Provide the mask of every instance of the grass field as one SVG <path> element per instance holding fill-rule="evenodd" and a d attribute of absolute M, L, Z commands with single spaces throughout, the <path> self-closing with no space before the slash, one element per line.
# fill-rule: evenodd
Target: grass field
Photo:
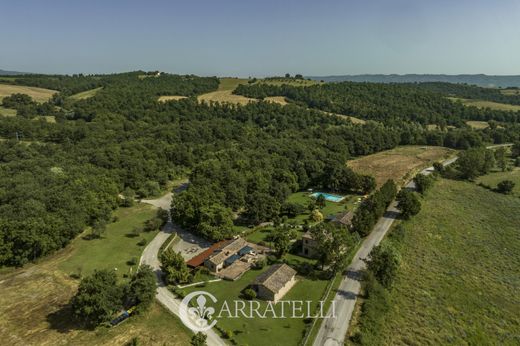
<path fill-rule="evenodd" d="M 484 176 L 477 178 L 476 183 L 482 183 L 491 187 L 495 189 L 498 183 L 504 180 L 510 180 L 514 182 L 515 186 L 513 190 L 513 194 L 520 197 L 520 168 L 516 167 L 512 171 L 500 172 L 494 172 Z"/>
<path fill-rule="evenodd" d="M 31 119 L 34 121 L 37 121 L 42 119 L 49 123 L 56 123 L 56 119 L 55 116 L 37 116 Z"/>
<path fill-rule="evenodd" d="M 351 121 L 352 123 L 357 124 L 365 124 L 366 122 L 365 120 L 361 119 L 351 116 L 334 113 L 328 112 L 323 111 L 323 113 L 326 113 L 327 115 L 336 116 L 338 117 L 347 119 Z"/>
<path fill-rule="evenodd" d="M 0 101 L 4 97 L 9 96 L 15 93 L 19 93 L 26 94 L 32 97 L 34 101 L 39 102 L 46 102 L 51 98 L 53 94 L 57 93 L 57 91 L 46 89 L 34 87 L 22 86 L 14 85 L 0 84 Z"/>
<path fill-rule="evenodd" d="M 384 184 L 388 179 L 392 179 L 398 184 L 402 184 L 409 178 L 415 175 L 415 173 L 437 161 L 441 161 L 455 154 L 455 151 L 444 147 L 424 146 L 403 146 L 352 160 L 347 163 L 354 171 L 364 174 L 374 175 L 378 186 Z"/>
<path fill-rule="evenodd" d="M 121 279 L 123 274 L 128 274 L 131 268 L 136 269 L 136 265 L 128 265 L 127 262 L 136 257 L 138 261 L 144 247 L 136 245 L 142 239 L 146 239 L 147 243 L 155 236 L 157 232 L 143 232 L 137 237 L 133 237 L 131 234 L 132 229 L 137 226 L 143 226 L 145 221 L 154 217 L 156 212 L 155 208 L 147 204 L 138 204 L 131 208 L 120 208 L 114 212 L 114 216 L 118 218 L 116 222 L 109 224 L 105 233 L 101 239 L 85 240 L 85 236 L 76 238 L 71 244 L 72 252 L 72 256 L 66 261 L 62 262 L 59 266 L 60 269 L 69 274 L 76 274 L 89 275 L 95 269 L 113 269 L 117 268 L 117 273 Z"/>
<path fill-rule="evenodd" d="M 356 206 L 357 199 L 361 196 L 353 195 L 347 195 L 345 199 L 338 203 L 327 201 L 325 203 L 325 207 L 320 210 L 325 218 L 330 215 L 334 215 L 347 210 L 353 210 Z M 312 199 L 307 192 L 297 192 L 292 194 L 288 197 L 287 202 L 293 203 L 297 203 L 305 207 L 305 212 L 293 218 L 288 218 L 288 223 L 296 225 L 302 225 L 310 218 L 310 213 L 306 207 Z M 247 240 L 256 243 L 266 240 L 273 228 L 271 227 L 263 227 L 265 228 L 260 228 L 247 235 Z M 301 231 L 298 237 L 299 239 L 301 236 Z M 313 222 L 308 223 L 313 225 Z"/>
<path fill-rule="evenodd" d="M 241 105 L 247 104 L 250 102 L 256 102 L 256 100 L 245 97 L 240 95 L 235 95 L 231 93 L 238 85 L 247 83 L 248 79 L 234 78 L 220 78 L 220 83 L 217 91 L 212 92 L 208 93 L 198 96 L 198 101 L 212 102 L 210 101 L 224 103 L 243 104 Z"/>
<path fill-rule="evenodd" d="M 472 128 L 477 129 L 484 129 L 488 127 L 490 127 L 489 126 L 488 122 L 484 121 L 466 121 L 466 124 Z"/>
<path fill-rule="evenodd" d="M 97 88 L 81 92 L 70 96 L 69 98 L 73 100 L 81 100 L 90 98 L 96 95 L 102 88 L 103 87 L 98 87 L 100 88 Z"/>
<path fill-rule="evenodd" d="M 439 180 L 429 192 L 423 202 L 422 211 L 410 221 L 403 224 L 405 230 L 403 238 L 399 243 L 402 261 L 393 289 L 390 293 L 390 309 L 383 319 L 382 326 L 378 327 L 369 334 L 371 344 L 378 345 L 518 345 L 520 338 L 520 296 L 518 292 L 520 285 L 520 239 L 519 235 L 520 215 L 520 199 L 492 192 L 468 182 Z"/>
<path fill-rule="evenodd" d="M 520 109 L 520 105 L 515 105 L 500 103 L 489 101 L 480 100 L 466 99 L 453 97 L 449 97 L 449 99 L 455 102 L 458 101 L 467 106 L 474 106 L 478 108 L 488 108 L 496 110 L 519 111 Z"/>
<path fill-rule="evenodd" d="M 133 256 L 139 257 L 143 248 L 136 245 L 140 238 L 129 238 L 124 235 L 131 230 L 133 226 L 154 215 L 152 207 L 145 205 L 138 205 L 131 208 L 118 210 L 115 214 L 119 217 L 119 221 L 109 225 L 104 239 L 87 241 L 79 237 L 64 249 L 36 264 L 31 264 L 21 269 L 11 270 L 4 270 L 0 277 L 0 335 L 3 344 L 10 345 L 124 345 L 137 336 L 141 345 L 189 345 L 190 334 L 177 319 L 156 303 L 152 307 L 145 315 L 133 317 L 117 327 L 108 329 L 101 327 L 93 331 L 80 329 L 72 322 L 67 304 L 75 292 L 79 281 L 72 278 L 69 274 L 78 274 L 78 267 L 84 276 L 96 268 L 118 268 L 121 275 L 128 267 L 125 262 Z M 142 236 L 150 239 L 154 233 L 148 233 Z"/>
<path fill-rule="evenodd" d="M 426 125 L 426 127 L 428 130 L 441 130 L 441 127 L 439 125 L 435 124 L 430 124 Z M 455 126 L 449 125 L 445 127 L 448 129 L 452 129 L 456 127 Z"/>
<path fill-rule="evenodd" d="M 520 95 L 520 89 L 504 89 L 500 90 L 500 92 L 505 95 Z"/>
<path fill-rule="evenodd" d="M 217 325 L 224 330 L 231 330 L 238 345 L 262 346 L 265 345 L 297 345 L 303 336 L 306 326 L 304 319 L 294 318 L 279 319 L 267 318 L 263 319 L 259 318 L 250 319 L 246 318 L 235 319 L 222 317 L 218 320 Z M 251 270 L 246 273 L 238 280 L 234 282 L 227 281 L 223 281 L 207 284 L 203 287 L 196 286 L 185 289 L 188 292 L 199 290 L 204 290 L 213 294 L 218 300 L 216 307 L 217 315 L 223 302 L 226 301 L 232 306 L 232 301 L 239 299 L 242 290 L 252 283 L 256 277 L 268 268 L 268 266 L 261 270 Z M 324 280 L 314 280 L 298 277 L 298 281 L 292 288 L 283 298 L 283 300 L 308 300 L 317 303 L 323 295 L 327 286 L 328 281 Z M 288 255 L 287 260 L 294 262 L 308 262 L 311 261 L 294 255 Z M 257 300 L 260 304 L 259 312 L 265 310 L 266 302 L 261 300 Z"/>
<path fill-rule="evenodd" d="M 16 116 L 17 112 L 15 109 L 3 108 L 5 107 L 0 106 L 0 115 L 3 116 Z"/>

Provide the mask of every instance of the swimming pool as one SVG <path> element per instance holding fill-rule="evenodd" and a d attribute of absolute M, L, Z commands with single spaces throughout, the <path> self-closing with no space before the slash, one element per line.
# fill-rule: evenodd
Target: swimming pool
<path fill-rule="evenodd" d="M 325 198 L 325 200 L 333 202 L 338 202 L 342 201 L 345 197 L 343 196 L 331 194 L 320 192 L 316 192 L 311 194 L 311 197 L 317 198 L 320 194 L 321 195 Z"/>

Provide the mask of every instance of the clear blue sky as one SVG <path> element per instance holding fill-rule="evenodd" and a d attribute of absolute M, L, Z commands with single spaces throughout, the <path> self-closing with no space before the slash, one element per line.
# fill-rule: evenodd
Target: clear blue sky
<path fill-rule="evenodd" d="M 311 75 L 379 73 L 448 73 L 520 74 L 520 0 L 272 0 L 199 0 L 195 1 L 47 0 L 0 1 L 0 69 L 48 73 L 105 73 L 141 69 L 207 75 L 265 76 L 285 73 Z"/>

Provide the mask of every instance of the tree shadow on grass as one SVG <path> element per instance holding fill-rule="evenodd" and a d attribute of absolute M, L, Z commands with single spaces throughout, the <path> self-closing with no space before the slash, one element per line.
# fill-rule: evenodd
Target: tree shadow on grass
<path fill-rule="evenodd" d="M 92 330 L 81 323 L 75 319 L 72 313 L 72 308 L 70 304 L 67 304 L 62 306 L 57 310 L 47 315 L 46 319 L 49 324 L 49 328 L 57 331 L 60 333 L 67 333 L 73 330 Z"/>
<path fill-rule="evenodd" d="M 100 235 L 90 234 L 86 234 L 88 235 L 83 236 L 82 239 L 88 241 L 92 240 L 101 239 L 104 237 Z"/>

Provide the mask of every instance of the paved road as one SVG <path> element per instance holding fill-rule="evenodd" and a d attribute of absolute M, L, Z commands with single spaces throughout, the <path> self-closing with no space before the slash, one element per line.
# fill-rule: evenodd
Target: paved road
<path fill-rule="evenodd" d="M 156 274 L 157 282 L 157 289 L 156 298 L 161 304 L 178 317 L 179 317 L 180 301 L 168 290 L 163 281 L 158 254 L 161 246 L 173 232 L 178 232 L 181 238 L 180 242 L 176 243 L 174 249 L 177 251 L 183 251 L 187 246 L 191 247 L 195 245 L 190 243 L 189 240 L 196 242 L 200 239 L 182 230 L 169 221 L 157 235 L 146 247 L 143 252 L 142 256 L 140 260 L 140 264 L 146 264 L 150 266 Z M 172 198 L 172 194 L 170 193 L 156 200 L 142 200 L 142 202 L 147 203 L 169 210 Z M 205 332 L 207 336 L 207 345 L 212 346 L 223 346 L 227 344 L 212 330 Z"/>
<path fill-rule="evenodd" d="M 328 346 L 343 345 L 352 315 L 361 286 L 360 279 L 362 272 L 366 267 L 365 258 L 367 258 L 372 249 L 379 244 L 400 212 L 396 208 L 397 202 L 393 201 L 383 216 L 379 220 L 370 234 L 363 242 L 348 268 L 346 275 L 343 279 L 334 298 L 335 306 L 336 318 L 325 319 L 321 325 L 316 338 L 313 344 L 315 346 Z M 433 167 L 429 167 L 420 172 L 426 175 L 433 173 Z M 443 165 L 446 166 L 456 161 L 456 157 L 443 161 Z M 415 184 L 411 180 L 404 188 L 415 189 Z"/>

